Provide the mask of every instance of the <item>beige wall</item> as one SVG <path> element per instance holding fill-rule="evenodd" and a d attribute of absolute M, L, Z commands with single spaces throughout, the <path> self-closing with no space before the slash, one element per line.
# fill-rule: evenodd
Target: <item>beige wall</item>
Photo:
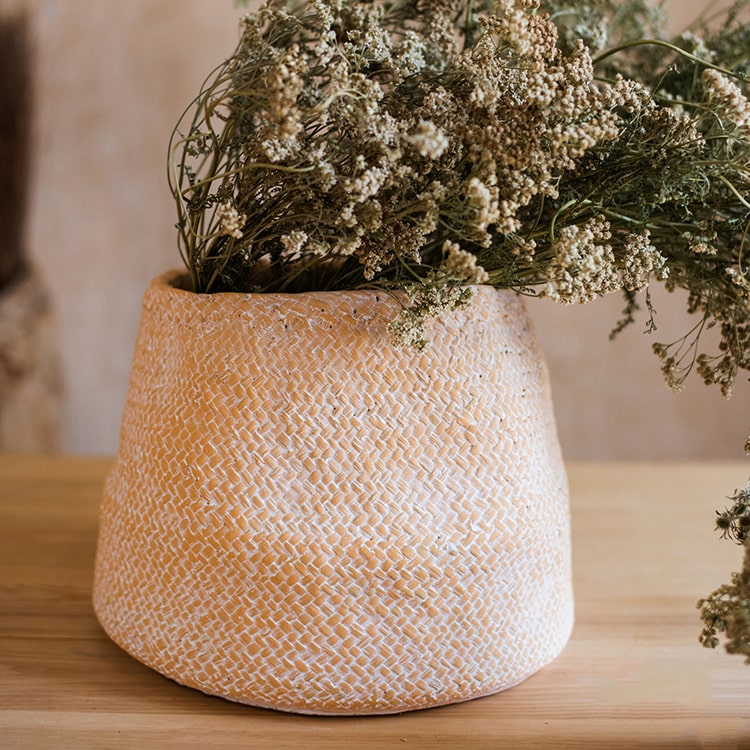
<path fill-rule="evenodd" d="M 34 9 L 38 43 L 38 145 L 31 240 L 34 255 L 53 293 L 59 321 L 67 389 L 66 446 L 74 452 L 112 452 L 115 448 L 142 292 L 152 275 L 179 264 L 173 232 L 174 213 L 165 178 L 165 145 L 174 122 L 210 68 L 230 51 L 236 38 L 237 11 L 232 0 L 0 0 L 0 4 L 26 4 Z M 619 315 L 620 299 L 611 299 L 586 308 L 566 308 L 535 301 L 529 305 L 547 352 L 564 450 L 570 458 L 689 457 L 738 457 L 750 422 L 750 386 L 743 382 L 731 403 L 696 382 L 678 397 L 665 391 L 648 341 L 635 327 L 612 345 L 607 340 L 608 331 Z M 680 319 L 680 306 L 668 302 L 659 308 L 664 325 Z M 673 1 L 686 18 L 700 2 Z"/>

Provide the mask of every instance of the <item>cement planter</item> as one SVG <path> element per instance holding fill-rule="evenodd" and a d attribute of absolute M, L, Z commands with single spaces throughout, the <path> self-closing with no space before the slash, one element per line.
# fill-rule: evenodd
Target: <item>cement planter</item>
<path fill-rule="evenodd" d="M 107 479 L 102 506 L 94 591 L 96 615 L 111 638 L 134 657 L 181 684 L 250 705 L 311 714 L 392 713 L 462 701 L 512 687 L 554 659 L 567 642 L 573 622 L 567 485 L 553 418 L 546 368 L 518 295 L 479 286 L 469 307 L 433 323 L 429 346 L 422 353 L 393 347 L 385 327 L 399 310 L 396 300 L 375 291 L 294 294 L 195 294 L 172 286 L 175 273 L 156 278 L 146 293 L 117 459 Z"/>

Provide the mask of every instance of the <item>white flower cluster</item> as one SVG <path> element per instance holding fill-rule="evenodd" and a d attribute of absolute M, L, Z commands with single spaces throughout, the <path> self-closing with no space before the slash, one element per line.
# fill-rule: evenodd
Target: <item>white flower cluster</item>
<path fill-rule="evenodd" d="M 490 180 L 493 184 L 488 186 L 477 177 L 473 176 L 468 182 L 467 199 L 469 205 L 474 212 L 474 220 L 471 227 L 477 232 L 477 238 L 482 245 L 487 246 L 491 243 L 491 235 L 487 232 L 488 228 L 500 219 L 499 194 L 494 173 L 491 173 Z"/>
<path fill-rule="evenodd" d="M 537 244 L 535 240 L 516 236 L 511 236 L 510 241 L 510 249 L 512 257 L 527 263 L 533 263 L 536 254 Z"/>
<path fill-rule="evenodd" d="M 750 295 L 750 279 L 745 271 L 739 267 L 726 267 L 726 273 L 729 277 L 734 285 L 740 288 L 746 297 Z"/>
<path fill-rule="evenodd" d="M 622 273 L 622 284 L 625 289 L 632 292 L 640 291 L 648 286 L 652 273 L 657 279 L 664 280 L 668 275 L 667 259 L 651 244 L 649 230 L 644 230 L 640 232 L 629 234 L 626 239 L 624 249 L 625 258 Z"/>
<path fill-rule="evenodd" d="M 306 60 L 298 45 L 292 44 L 268 70 L 265 81 L 267 88 L 267 137 L 263 139 L 263 148 L 268 159 L 276 164 L 295 155 L 300 145 L 297 136 L 302 132 L 301 112 L 297 101 L 305 86 Z"/>
<path fill-rule="evenodd" d="M 619 262 L 611 245 L 605 242 L 612 239 L 609 222 L 602 216 L 598 216 L 582 225 L 571 225 L 563 228 L 557 241 L 553 244 L 554 258 L 547 271 L 548 279 L 543 295 L 564 303 L 584 303 L 606 294 L 622 289 L 632 292 L 643 291 L 648 285 L 652 276 L 660 280 L 667 279 L 669 271 L 667 260 L 651 243 L 649 230 L 627 234 L 620 250 L 622 258 Z"/>
<path fill-rule="evenodd" d="M 691 242 L 689 245 L 689 249 L 693 252 L 700 255 L 717 255 L 717 249 L 705 242 L 700 241 L 698 242 Z"/>
<path fill-rule="evenodd" d="M 291 233 L 281 236 L 281 243 L 289 255 L 290 259 L 294 259 L 300 256 L 304 247 L 308 240 L 308 236 L 304 231 L 294 230 Z"/>
<path fill-rule="evenodd" d="M 220 223 L 220 234 L 227 235 L 237 239 L 241 239 L 243 235 L 242 228 L 247 218 L 244 214 L 240 214 L 236 208 L 229 202 L 221 202 L 216 209 L 216 217 Z"/>
<path fill-rule="evenodd" d="M 448 147 L 450 142 L 443 132 L 433 122 L 429 121 L 421 120 L 413 133 L 409 135 L 403 136 L 405 141 L 415 147 L 417 151 L 421 156 L 434 160 L 442 156 L 445 151 Z"/>
<path fill-rule="evenodd" d="M 485 270 L 477 263 L 477 257 L 472 253 L 462 250 L 457 243 L 449 241 L 445 241 L 442 248 L 443 252 L 446 256 L 442 266 L 442 268 L 446 274 L 452 277 L 463 281 L 469 284 L 484 284 L 489 280 L 489 276 Z"/>
<path fill-rule="evenodd" d="M 615 257 L 610 244 L 601 244 L 611 238 L 609 222 L 602 216 L 598 216 L 582 225 L 570 225 L 563 227 L 552 246 L 554 257 L 547 270 L 548 278 L 543 295 L 559 302 L 567 304 L 586 303 L 620 288 Z"/>
<path fill-rule="evenodd" d="M 742 138 L 750 139 L 750 103 L 738 86 L 721 73 L 711 68 L 707 68 L 702 75 L 702 79 L 707 89 L 709 101 L 716 102 Z M 732 129 L 728 123 L 724 123 L 724 128 L 728 130 Z"/>

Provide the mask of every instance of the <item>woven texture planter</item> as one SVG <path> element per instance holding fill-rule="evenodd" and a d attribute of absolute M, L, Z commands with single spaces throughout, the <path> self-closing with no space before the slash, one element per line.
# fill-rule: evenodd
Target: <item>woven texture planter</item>
<path fill-rule="evenodd" d="M 117 459 L 108 477 L 102 504 L 94 590 L 95 610 L 106 632 L 131 655 L 180 683 L 242 703 L 303 713 L 326 714 L 390 713 L 466 700 L 514 686 L 552 660 L 567 643 L 573 620 L 566 479 L 553 419 L 546 369 L 520 300 L 514 293 L 479 287 L 470 306 L 435 322 L 430 331 L 431 344 L 423 353 L 392 347 L 385 327 L 399 309 L 389 296 L 368 291 L 275 295 L 198 295 L 171 287 L 169 273 L 153 282 L 146 294 Z"/>

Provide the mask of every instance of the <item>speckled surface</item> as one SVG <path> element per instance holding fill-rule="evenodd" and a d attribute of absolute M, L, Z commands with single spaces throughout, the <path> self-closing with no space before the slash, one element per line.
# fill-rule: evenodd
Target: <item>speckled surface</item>
<path fill-rule="evenodd" d="M 399 309 L 393 299 L 371 292 L 282 295 L 196 295 L 166 287 L 163 276 L 147 290 L 117 459 L 104 489 L 94 597 L 98 618 L 111 637 L 133 656 L 179 682 L 236 701 L 307 714 L 387 713 L 453 702 L 509 688 L 551 661 L 566 643 L 573 623 L 567 484 L 554 425 L 545 364 L 517 295 L 481 287 L 468 309 L 453 313 L 430 328 L 431 345 L 421 354 L 391 346 L 385 327 Z"/>

